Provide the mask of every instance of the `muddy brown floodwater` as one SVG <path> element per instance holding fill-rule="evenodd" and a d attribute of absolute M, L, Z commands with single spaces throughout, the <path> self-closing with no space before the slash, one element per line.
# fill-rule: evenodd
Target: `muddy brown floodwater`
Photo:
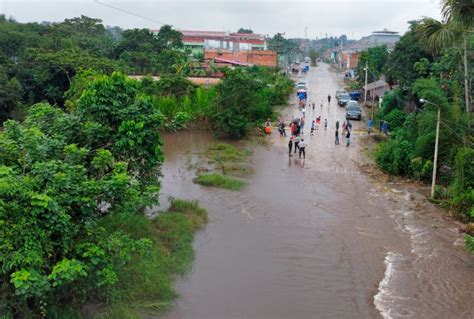
<path fill-rule="evenodd" d="M 343 120 L 344 110 L 333 102 L 328 107 L 327 94 L 333 95 L 342 84 L 341 76 L 330 71 L 324 63 L 301 79 L 308 84 L 309 100 L 316 103 L 315 111 L 308 109 L 305 136 L 308 142 L 306 161 L 295 156 L 288 158 L 286 140 L 273 133 L 270 147 L 254 146 L 253 164 L 256 173 L 249 178 L 248 186 L 239 192 L 208 188 L 193 184 L 194 172 L 188 168 L 197 159 L 197 154 L 215 141 L 205 133 L 183 133 L 164 136 L 166 161 L 163 170 L 161 201 L 165 207 L 167 196 L 198 200 L 209 211 L 210 221 L 205 229 L 197 234 L 195 242 L 196 259 L 191 272 L 176 283 L 180 297 L 175 306 L 164 318 L 222 319 L 258 318 L 474 318 L 474 259 L 464 251 L 457 223 L 443 219 L 443 213 L 426 201 L 416 188 L 364 174 L 360 167 L 364 160 L 361 151 L 364 145 L 364 123 L 355 123 L 351 147 L 333 145 L 334 127 L 336 119 Z M 318 115 L 328 119 L 328 130 L 321 129 L 309 137 L 310 119 Z M 286 119 L 301 116 L 293 101 L 283 113 Z M 318 107 L 322 98 L 325 106 Z"/>

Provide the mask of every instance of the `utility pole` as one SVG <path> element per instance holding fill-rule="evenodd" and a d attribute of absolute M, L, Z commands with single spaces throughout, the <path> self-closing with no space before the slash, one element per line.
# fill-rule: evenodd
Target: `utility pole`
<path fill-rule="evenodd" d="M 368 77 L 368 60 L 366 60 L 365 73 L 365 79 L 364 96 L 364 105 L 367 101 L 367 93 Z"/>
<path fill-rule="evenodd" d="M 439 138 L 440 117 L 440 112 L 441 110 L 439 106 L 436 107 L 438 107 L 437 114 L 436 134 L 435 143 L 435 149 L 433 167 L 432 185 L 431 188 L 431 198 L 434 199 L 435 197 L 435 187 L 436 183 L 437 167 L 438 150 Z"/>
<path fill-rule="evenodd" d="M 437 107 L 437 119 L 436 128 L 435 147 L 433 165 L 432 181 L 431 192 L 431 198 L 434 199 L 435 197 L 435 190 L 437 171 L 438 148 L 439 144 L 439 131 L 441 115 L 441 110 L 440 106 L 424 99 L 420 99 L 420 103 L 425 103 L 433 105 Z"/>

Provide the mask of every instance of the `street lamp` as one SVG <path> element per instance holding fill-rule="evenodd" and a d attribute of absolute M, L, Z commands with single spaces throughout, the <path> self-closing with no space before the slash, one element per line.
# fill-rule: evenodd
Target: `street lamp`
<path fill-rule="evenodd" d="M 441 112 L 440 106 L 424 99 L 419 99 L 420 103 L 425 104 L 429 104 L 433 105 L 437 107 L 437 117 L 436 132 L 435 145 L 435 149 L 433 165 L 432 185 L 431 188 L 431 198 L 433 198 L 434 200 L 435 194 L 436 175 L 437 169 L 438 148 L 439 142 L 439 136 L 440 116 L 440 110 Z"/>

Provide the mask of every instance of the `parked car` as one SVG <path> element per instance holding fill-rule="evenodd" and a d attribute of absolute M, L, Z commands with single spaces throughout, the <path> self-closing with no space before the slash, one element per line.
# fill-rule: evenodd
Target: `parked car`
<path fill-rule="evenodd" d="M 357 91 L 353 91 L 349 93 L 350 96 L 352 100 L 356 101 L 360 100 L 361 94 L 361 93 Z"/>
<path fill-rule="evenodd" d="M 345 106 L 346 109 L 350 108 L 348 107 L 353 107 L 353 106 L 361 108 L 360 107 L 360 106 L 358 102 L 353 100 L 351 100 L 347 102 Z"/>
<path fill-rule="evenodd" d="M 347 102 L 349 102 L 351 99 L 349 94 L 345 93 L 344 94 L 340 94 L 338 98 L 337 97 L 338 103 L 338 105 L 341 106 L 345 106 Z"/>
<path fill-rule="evenodd" d="M 336 99 L 338 99 L 340 95 L 345 94 L 346 94 L 346 91 L 342 90 L 337 90 L 335 94 Z"/>
<path fill-rule="evenodd" d="M 298 89 L 302 89 L 306 90 L 306 83 L 304 82 L 299 82 L 296 84 L 296 88 Z"/>
<path fill-rule="evenodd" d="M 362 115 L 362 111 L 360 107 L 355 105 L 350 105 L 352 106 L 348 106 L 346 110 L 346 119 L 352 119 L 361 120 Z"/>

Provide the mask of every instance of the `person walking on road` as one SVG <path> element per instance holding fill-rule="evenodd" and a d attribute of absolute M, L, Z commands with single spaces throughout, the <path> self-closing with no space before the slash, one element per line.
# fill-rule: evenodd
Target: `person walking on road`
<path fill-rule="evenodd" d="M 350 143 L 350 139 L 351 133 L 349 129 L 348 128 L 345 136 L 346 138 L 346 147 L 349 147 Z"/>
<path fill-rule="evenodd" d="M 304 106 L 303 106 L 302 110 L 303 118 L 305 118 L 305 114 L 306 110 Z"/>
<path fill-rule="evenodd" d="M 346 128 L 346 123 L 347 122 L 343 121 L 342 128 L 342 134 L 345 134 Z"/>
<path fill-rule="evenodd" d="M 352 131 L 352 125 L 350 121 L 351 120 L 348 120 L 346 126 L 346 130 L 350 131 L 351 129 Z"/>
<path fill-rule="evenodd" d="M 313 136 L 314 134 L 315 126 L 315 122 L 313 119 L 311 126 L 311 130 L 310 135 Z"/>
<path fill-rule="evenodd" d="M 327 118 L 325 118 L 324 127 L 325 130 L 327 130 Z"/>
<path fill-rule="evenodd" d="M 339 132 L 337 128 L 336 127 L 335 134 L 335 145 L 339 145 L 340 144 L 339 141 Z"/>
<path fill-rule="evenodd" d="M 299 152 L 299 144 L 300 140 L 299 136 L 296 136 L 294 139 L 294 153 L 298 152 L 296 151 L 298 150 Z"/>
<path fill-rule="evenodd" d="M 312 105 L 312 109 L 314 112 L 315 108 L 315 103 L 313 100 Z"/>
<path fill-rule="evenodd" d="M 339 121 L 337 120 L 335 124 L 336 128 L 337 131 L 339 128 Z"/>
<path fill-rule="evenodd" d="M 303 155 L 303 159 L 305 159 L 305 148 L 307 145 L 305 141 L 303 140 L 305 139 L 301 139 L 301 141 L 299 143 L 299 159 L 301 159 L 301 155 Z"/>
<path fill-rule="evenodd" d="M 323 105 L 323 101 L 321 98 L 320 103 L 320 107 L 322 110 Z"/>
<path fill-rule="evenodd" d="M 280 122 L 279 127 L 280 136 L 282 136 L 286 137 L 285 125 L 284 122 Z"/>
<path fill-rule="evenodd" d="M 328 98 L 328 106 L 330 104 L 331 100 L 331 96 L 329 93 Z"/>
<path fill-rule="evenodd" d="M 372 119 L 369 119 L 367 123 L 368 129 L 368 135 L 370 135 L 372 130 L 372 126 L 373 122 Z"/>
<path fill-rule="evenodd" d="M 288 144 L 289 156 L 290 157 L 292 157 L 292 154 L 291 154 L 293 147 L 293 137 L 294 136 L 290 137 Z"/>

